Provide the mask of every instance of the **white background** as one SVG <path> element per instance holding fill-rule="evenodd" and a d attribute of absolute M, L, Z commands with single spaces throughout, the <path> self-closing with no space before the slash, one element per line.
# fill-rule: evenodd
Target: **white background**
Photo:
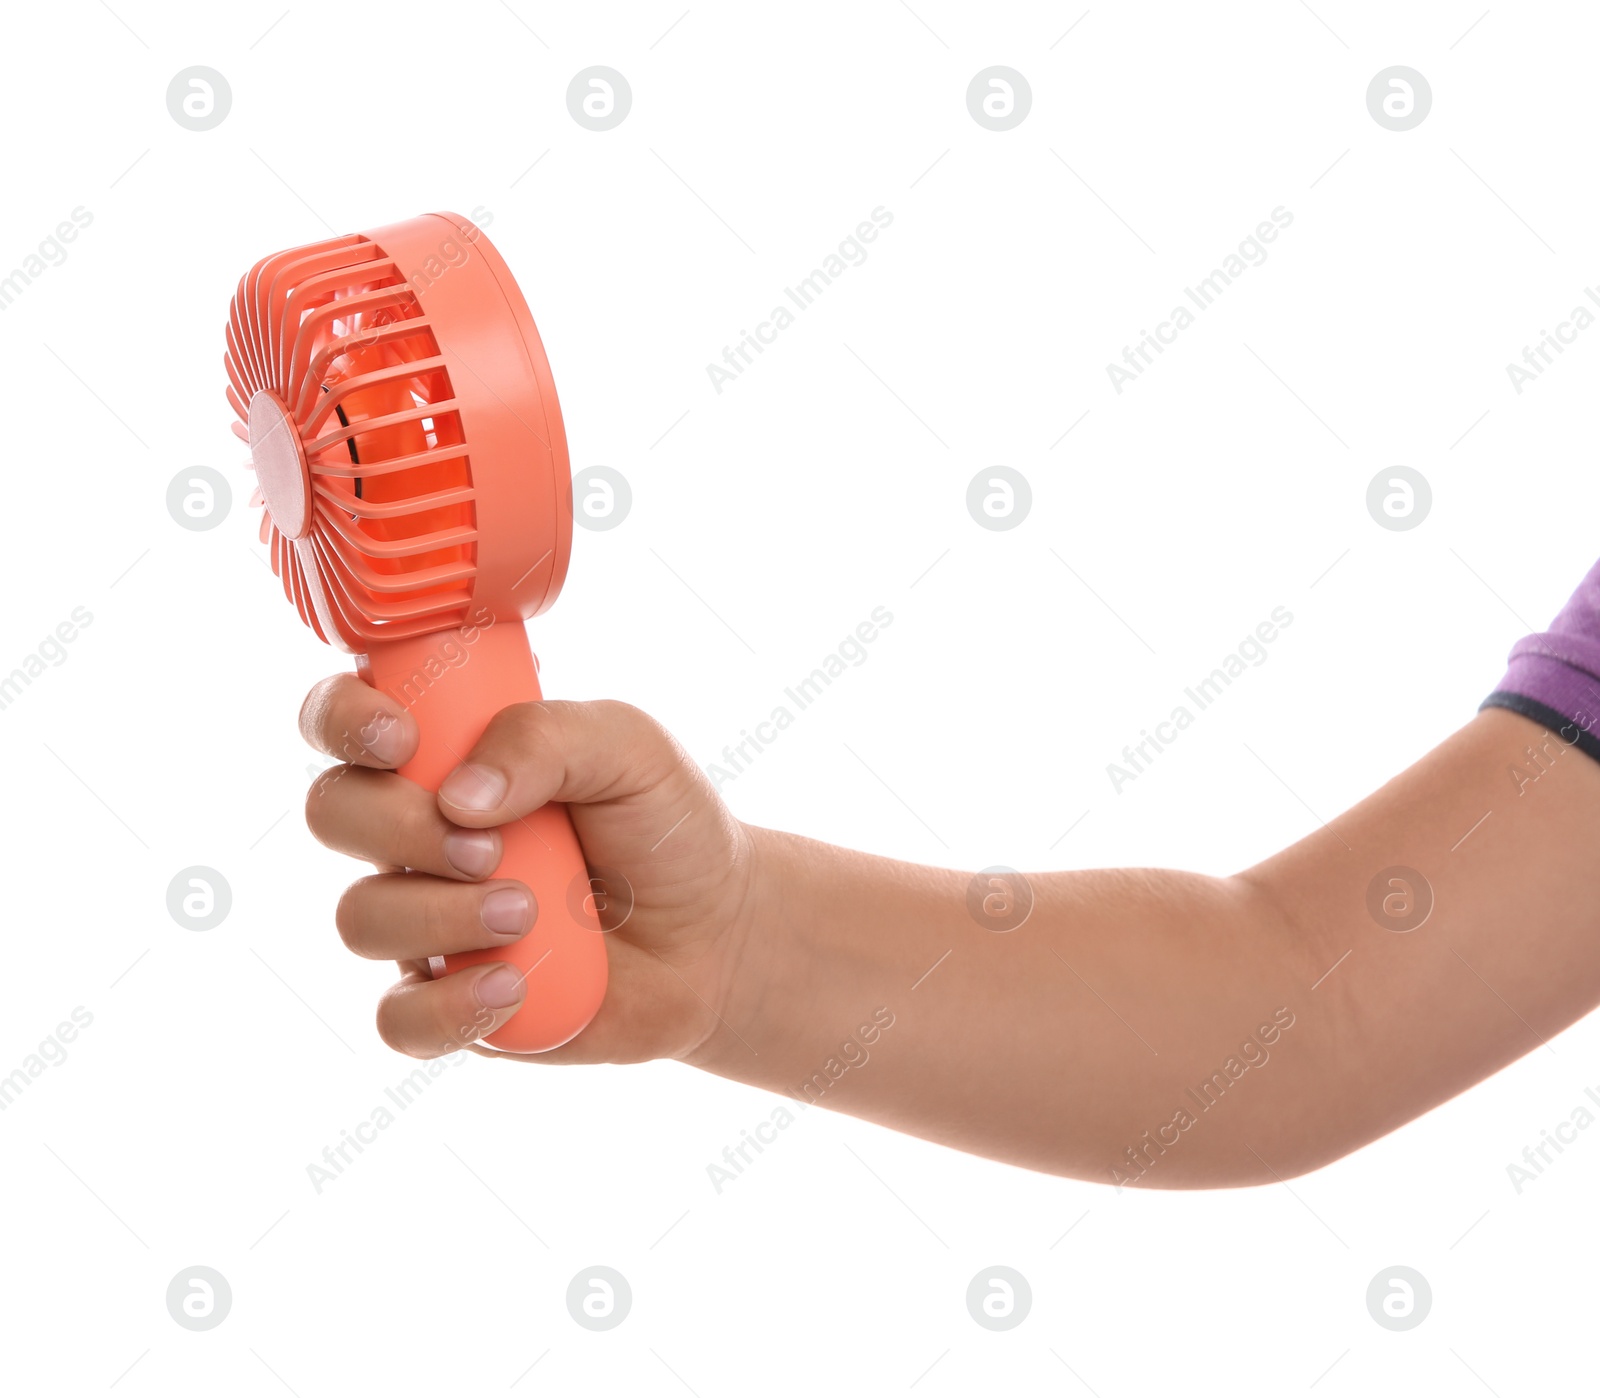
<path fill-rule="evenodd" d="M 1291 1187 L 1147 1195 L 1029 1174 L 812 1110 L 719 1195 L 705 1168 L 778 1100 L 674 1065 L 560 1070 L 466 1061 L 318 1195 L 305 1170 L 413 1067 L 376 1040 L 371 1007 L 391 971 L 345 954 L 330 915 L 355 868 L 313 843 L 299 820 L 311 755 L 293 725 L 305 688 L 343 662 L 301 626 L 264 566 L 223 391 L 222 324 L 237 277 L 267 252 L 433 210 L 483 207 L 539 321 L 561 391 L 575 469 L 603 462 L 632 482 L 633 513 L 610 533 L 578 532 L 564 596 L 532 629 L 549 695 L 626 698 L 657 714 L 707 765 L 880 604 L 895 620 L 850 672 L 723 793 L 742 818 L 919 861 L 1042 869 L 1149 863 L 1228 873 L 1307 833 L 1470 718 L 1517 636 L 1545 625 L 1600 549 L 1592 426 L 1598 329 L 1519 395 L 1504 368 L 1600 279 L 1593 12 L 1571 5 L 1414 4 L 1109 5 L 737 4 L 181 5 L 79 0 L 9 9 L 0 275 L 82 205 L 93 224 L 0 315 L 8 520 L 0 672 L 20 664 L 78 606 L 94 621 L 0 717 L 10 803 L 3 1076 L 81 1005 L 94 1022 L 0 1117 L 7 1264 L 0 1272 L 6 1387 L 34 1393 L 553 1393 L 1086 1392 L 1528 1393 L 1569 1389 L 1591 1371 L 1599 1131 L 1517 1195 L 1505 1167 L 1600 1082 L 1592 1019 L 1422 1121 Z M 1278 605 L 1295 615 L 1269 655 L 1120 795 L 1105 767 Z M 893 225 L 745 375 L 718 395 L 704 368 L 880 204 Z M 1280 204 L 1294 224 L 1146 374 L 1118 396 L 1104 369 Z M 236 482 L 232 512 L 209 533 L 180 530 L 165 509 L 169 480 L 204 463 Z M 630 1279 L 634 1310 L 618 1330 L 588 1333 L 566 1313 L 567 1281 L 597 1263 Z M 999 1335 L 968 1318 L 967 1281 L 995 1263 L 1020 1269 L 1034 1290 L 1028 1321 Z M 1003 462 L 1032 483 L 1032 513 L 1011 532 L 980 530 L 964 508 L 969 479 Z M 1395 1263 L 1421 1270 L 1435 1299 L 1420 1329 L 1391 1334 L 1367 1315 L 1367 1282 Z M 1368 480 L 1397 463 L 1427 476 L 1435 504 L 1419 529 L 1389 533 L 1366 513 Z M 167 1316 L 168 1281 L 197 1263 L 229 1278 L 234 1306 L 220 1328 L 191 1334 Z M 626 75 L 634 108 L 614 131 L 588 132 L 567 114 L 567 81 L 592 63 Z M 1033 109 L 1011 132 L 983 130 L 966 110 L 967 82 L 993 63 L 1026 75 Z M 190 864 L 221 871 L 234 903 L 220 928 L 194 933 L 167 915 L 166 885 Z M 1433 111 L 1403 134 L 1367 114 L 1368 81 L 1395 63 L 1427 76 Z M 168 116 L 167 83 L 192 63 L 226 75 L 231 113 L 199 134 Z"/>

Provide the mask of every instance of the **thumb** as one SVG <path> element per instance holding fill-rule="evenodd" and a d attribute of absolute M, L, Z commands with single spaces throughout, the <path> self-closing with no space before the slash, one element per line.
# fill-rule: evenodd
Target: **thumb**
<path fill-rule="evenodd" d="M 441 814 L 457 825 L 475 828 L 497 826 L 529 814 L 548 802 L 636 804 L 644 816 L 669 803 L 716 801 L 715 791 L 673 737 L 653 719 L 630 704 L 611 702 L 536 701 L 511 706 L 498 712 L 465 760 L 444 779 L 436 797 Z"/>

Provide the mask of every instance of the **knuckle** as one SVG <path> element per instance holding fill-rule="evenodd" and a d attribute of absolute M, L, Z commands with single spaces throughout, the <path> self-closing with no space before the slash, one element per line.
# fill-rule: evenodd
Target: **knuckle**
<path fill-rule="evenodd" d="M 420 912 L 424 945 L 434 948 L 447 949 L 453 945 L 451 909 L 446 906 L 446 898 L 441 895 L 450 891 L 443 889 L 431 889 L 424 896 L 409 901 Z"/>
<path fill-rule="evenodd" d="M 609 720 L 623 737 L 623 744 L 633 750 L 653 785 L 662 780 L 687 760 L 687 755 L 675 737 L 653 716 L 625 701 L 602 700 L 597 705 L 603 717 Z"/>
<path fill-rule="evenodd" d="M 378 834 L 380 847 L 389 862 L 415 868 L 437 863 L 441 857 L 441 839 L 430 807 L 417 800 L 401 799 L 384 804 Z"/>
<path fill-rule="evenodd" d="M 327 750 L 325 736 L 334 702 L 335 694 L 342 676 L 328 676 L 314 685 L 308 693 L 301 707 L 298 717 L 299 730 L 305 741 L 320 750 Z"/>
<path fill-rule="evenodd" d="M 596 712 L 628 724 L 642 724 L 654 726 L 655 720 L 642 709 L 627 701 L 608 698 L 591 702 Z"/>
<path fill-rule="evenodd" d="M 632 704 L 618 700 L 597 701 L 597 710 L 631 741 L 645 747 L 658 749 L 670 747 L 673 742 L 670 734 L 656 718 Z"/>
<path fill-rule="evenodd" d="M 398 1008 L 398 996 L 392 987 L 379 1000 L 375 1014 L 375 1027 L 382 1042 L 392 1050 L 403 1053 L 407 1051 L 400 1030 L 401 1026 Z"/>
<path fill-rule="evenodd" d="M 351 770 L 346 765 L 339 765 L 323 771 L 312 782 L 307 792 L 304 809 L 305 822 L 312 835 L 324 844 L 328 844 L 329 809 L 335 785 Z"/>
<path fill-rule="evenodd" d="M 513 754 L 512 759 L 522 769 L 537 771 L 554 764 L 558 771 L 564 761 L 560 731 L 563 718 L 571 705 L 565 702 L 525 701 L 508 707 L 503 713 L 506 729 L 504 735 Z"/>
<path fill-rule="evenodd" d="M 379 1001 L 376 1013 L 376 1027 L 380 1038 L 390 1049 L 413 1058 L 427 1059 L 436 1056 L 429 1043 L 417 1044 L 409 1030 L 413 1017 L 405 1003 L 419 988 L 402 986 L 390 987 Z"/>
<path fill-rule="evenodd" d="M 508 706 L 502 713 L 502 720 L 508 728 L 513 739 L 520 745 L 548 741 L 552 722 L 551 706 L 543 701 L 525 701 Z"/>
<path fill-rule="evenodd" d="M 374 876 L 367 876 L 352 882 L 341 894 L 335 909 L 335 925 L 342 942 L 348 950 L 359 955 L 364 954 L 361 945 L 361 932 L 365 922 L 362 911 L 363 905 L 371 890 Z"/>

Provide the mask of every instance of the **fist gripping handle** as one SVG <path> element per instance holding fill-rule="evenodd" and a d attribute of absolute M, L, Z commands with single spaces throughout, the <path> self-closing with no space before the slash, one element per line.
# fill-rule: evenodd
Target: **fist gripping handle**
<path fill-rule="evenodd" d="M 448 973 L 488 962 L 512 963 L 525 977 L 526 999 L 515 1015 L 485 1041 L 494 1047 L 515 1053 L 538 1053 L 558 1047 L 580 1033 L 599 1009 L 607 984 L 607 954 L 589 886 L 586 863 L 565 805 L 553 802 L 500 827 L 504 856 L 493 877 L 518 879 L 532 891 L 537 909 L 532 931 L 511 946 L 453 954 L 442 959 Z M 543 698 L 524 626 L 518 619 L 495 621 L 482 609 L 482 622 L 410 639 L 375 644 L 357 663 L 360 676 L 413 714 L 421 734 L 417 753 L 398 773 L 432 792 L 465 760 L 495 714 L 510 705 Z M 472 1026 L 457 1027 L 470 1037 Z"/>

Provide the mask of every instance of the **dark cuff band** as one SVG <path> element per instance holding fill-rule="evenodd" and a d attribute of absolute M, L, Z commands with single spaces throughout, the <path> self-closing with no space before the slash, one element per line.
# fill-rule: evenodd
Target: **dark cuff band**
<path fill-rule="evenodd" d="M 1600 762 L 1600 740 L 1595 733 L 1559 711 L 1537 701 L 1511 691 L 1497 690 L 1489 695 L 1480 706 L 1480 711 L 1492 707 L 1510 710 L 1541 724 L 1553 732 L 1565 743 L 1576 746 L 1595 761 Z"/>

